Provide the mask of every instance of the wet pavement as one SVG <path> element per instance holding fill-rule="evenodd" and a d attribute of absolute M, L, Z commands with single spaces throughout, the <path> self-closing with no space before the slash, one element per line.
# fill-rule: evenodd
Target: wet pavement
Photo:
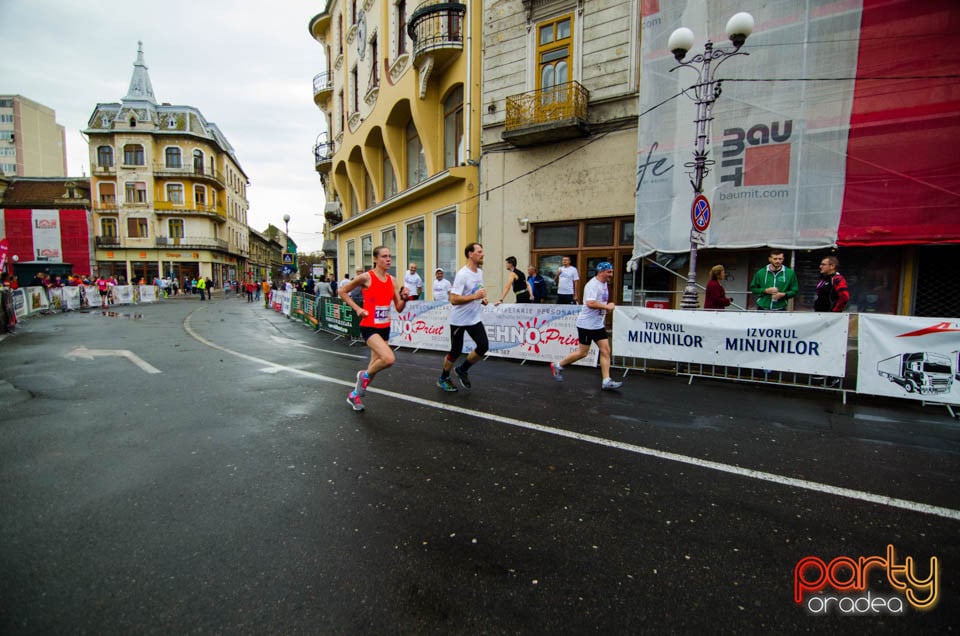
<path fill-rule="evenodd" d="M 630 372 L 621 391 L 600 391 L 597 370 L 570 368 L 563 383 L 554 382 L 546 366 L 491 359 L 471 368 L 472 389 L 449 394 L 434 386 L 443 354 L 398 350 L 396 366 L 375 378 L 366 398 L 367 410 L 357 414 L 344 402 L 367 352 L 242 299 L 186 300 L 31 318 L 0 345 L 0 571 L 0 632 L 512 633 L 767 632 L 894 630 L 905 634 L 952 628 L 960 576 L 960 427 L 944 408 L 852 396 L 846 405 L 834 394 Z M 827 589 L 815 599 L 808 580 L 800 605 L 794 602 L 794 568 L 803 558 L 885 557 L 893 544 L 897 563 L 909 555 L 922 576 L 936 556 L 938 601 L 932 609 L 840 616 L 867 592 L 892 603 L 907 596 L 879 566 L 866 574 L 863 593 Z M 832 578 L 838 585 L 851 575 L 839 565 Z M 827 616 L 816 615 L 818 599 L 827 599 Z M 807 579 L 816 579 L 817 561 L 808 561 Z"/>

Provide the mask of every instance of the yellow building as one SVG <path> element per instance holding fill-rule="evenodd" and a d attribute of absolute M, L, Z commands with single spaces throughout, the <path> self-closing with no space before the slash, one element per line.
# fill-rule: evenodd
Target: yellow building
<path fill-rule="evenodd" d="M 157 103 L 140 47 L 127 95 L 118 103 L 98 103 L 84 132 L 88 136 L 92 177 L 91 183 L 96 241 L 96 273 L 122 277 L 128 281 L 167 275 L 180 279 L 209 276 L 219 287 L 224 279 L 243 279 L 249 246 L 247 186 L 249 182 L 233 150 L 220 130 L 193 107 Z"/>
<path fill-rule="evenodd" d="M 372 249 L 379 244 L 392 248 L 394 273 L 402 273 L 412 262 L 417 264 L 429 290 L 434 270 L 440 266 L 451 276 L 463 263 L 463 247 L 478 238 L 478 207 L 479 108 L 481 4 L 428 0 L 416 6 L 403 0 L 328 0 L 326 8 L 309 21 L 309 32 L 323 47 L 329 67 L 314 78 L 314 102 L 326 114 L 328 134 L 315 147 L 316 167 L 324 183 L 327 197 L 325 236 L 337 239 L 338 276 L 372 267 Z"/>

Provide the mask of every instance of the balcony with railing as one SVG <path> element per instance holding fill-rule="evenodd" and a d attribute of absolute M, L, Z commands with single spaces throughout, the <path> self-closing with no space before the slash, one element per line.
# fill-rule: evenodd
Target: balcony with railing
<path fill-rule="evenodd" d="M 121 244 L 120 242 L 120 238 L 116 236 L 95 236 L 95 243 L 97 248 L 119 248 Z"/>
<path fill-rule="evenodd" d="M 327 71 L 317 74 L 313 79 L 313 84 L 314 102 L 319 107 L 323 106 L 332 94 L 334 86 L 334 76 L 332 72 Z"/>
<path fill-rule="evenodd" d="M 176 247 L 186 249 L 214 249 L 226 251 L 228 248 L 228 244 L 226 240 L 210 237 L 175 237 L 157 236 L 156 241 L 157 247 L 166 247 L 164 248 Z"/>
<path fill-rule="evenodd" d="M 320 173 L 328 173 L 332 165 L 332 159 L 335 148 L 334 142 L 330 141 L 317 142 L 313 149 L 315 157 L 315 170 Z"/>
<path fill-rule="evenodd" d="M 419 68 L 426 56 L 431 56 L 433 60 L 432 65 L 441 68 L 450 60 L 459 55 L 463 49 L 463 20 L 467 5 L 459 2 L 438 0 L 427 0 L 418 6 L 409 19 L 406 30 L 413 42 L 413 52 L 414 62 Z"/>
<path fill-rule="evenodd" d="M 589 91 L 577 82 L 569 82 L 544 89 L 507 97 L 505 127 L 502 139 L 516 146 L 526 146 L 554 142 L 577 137 L 584 137 L 590 134 L 587 124 L 587 114 L 589 98 Z"/>
<path fill-rule="evenodd" d="M 174 178 L 198 180 L 213 183 L 221 188 L 225 188 L 225 181 L 222 174 L 215 170 L 208 167 L 196 165 L 183 164 L 179 166 L 171 166 L 163 164 L 154 165 L 153 174 L 154 178 Z"/>
<path fill-rule="evenodd" d="M 160 216 L 198 216 L 207 217 L 219 222 L 226 222 L 226 219 L 222 205 L 213 206 L 196 203 L 187 204 L 168 201 L 155 201 L 154 206 L 155 213 Z"/>
<path fill-rule="evenodd" d="M 99 200 L 95 200 L 93 205 L 95 212 L 110 214 L 116 214 L 118 211 L 118 205 L 115 195 L 100 195 Z"/>

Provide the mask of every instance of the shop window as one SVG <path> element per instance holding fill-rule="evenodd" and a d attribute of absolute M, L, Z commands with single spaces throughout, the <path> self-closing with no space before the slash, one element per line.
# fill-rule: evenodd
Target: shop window
<path fill-rule="evenodd" d="M 611 222 L 593 223 L 586 224 L 584 242 L 584 246 L 609 246 L 614 244 L 614 225 L 612 221 Z"/>
<path fill-rule="evenodd" d="M 556 225 L 536 226 L 534 232 L 534 249 L 540 249 L 566 247 L 577 247 L 579 244 L 579 224 L 571 224 L 567 225 Z"/>

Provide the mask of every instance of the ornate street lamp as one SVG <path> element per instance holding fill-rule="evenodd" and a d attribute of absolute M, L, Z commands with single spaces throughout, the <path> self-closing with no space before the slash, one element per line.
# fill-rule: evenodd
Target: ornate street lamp
<path fill-rule="evenodd" d="M 696 281 L 696 260 L 698 243 L 702 244 L 703 236 L 698 226 L 705 229 L 709 222 L 709 203 L 703 196 L 703 179 L 715 161 L 708 159 L 707 144 L 710 138 L 713 105 L 721 93 L 721 80 L 714 80 L 716 70 L 723 61 L 732 56 L 749 54 L 739 50 L 753 30 L 754 20 L 750 13 L 740 12 L 731 17 L 726 26 L 726 32 L 733 45 L 732 49 L 715 48 L 709 39 L 704 46 L 704 53 L 699 54 L 687 61 L 682 61 L 694 44 L 694 34 L 690 29 L 683 27 L 676 29 L 668 39 L 668 48 L 676 58 L 678 65 L 670 69 L 671 72 L 679 68 L 691 68 L 698 74 L 698 81 L 694 88 L 696 109 L 694 161 L 685 164 L 685 168 L 693 168 L 691 182 L 694 192 L 694 208 L 691 214 L 692 219 L 689 270 L 681 302 L 681 309 L 699 309 Z"/>

